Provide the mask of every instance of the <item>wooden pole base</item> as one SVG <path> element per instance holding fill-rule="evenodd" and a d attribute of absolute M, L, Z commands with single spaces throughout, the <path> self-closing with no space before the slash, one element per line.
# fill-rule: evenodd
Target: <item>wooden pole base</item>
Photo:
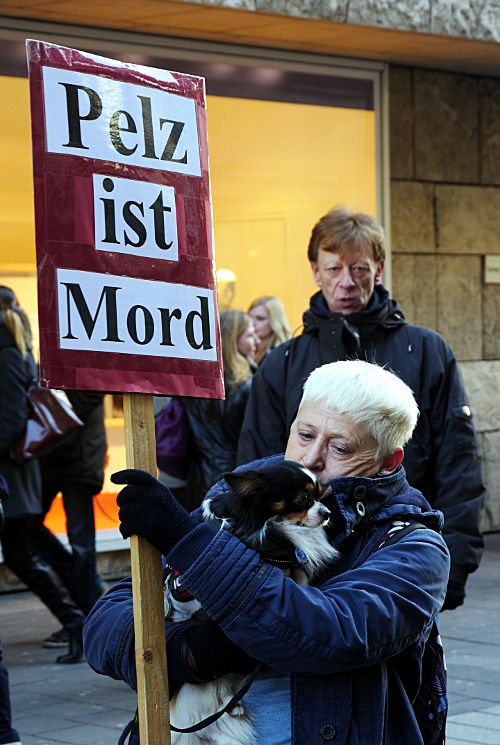
<path fill-rule="evenodd" d="M 166 656 L 161 555 L 141 536 L 131 536 L 131 565 L 132 575 L 139 724 L 141 745 L 170 745 L 169 702 Z M 145 470 L 156 477 L 155 433 L 152 396 L 146 394 L 124 394 L 125 439 L 127 467 Z"/>

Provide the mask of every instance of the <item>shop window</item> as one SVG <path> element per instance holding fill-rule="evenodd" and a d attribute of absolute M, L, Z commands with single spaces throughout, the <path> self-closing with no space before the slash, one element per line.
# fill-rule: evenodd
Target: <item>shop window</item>
<path fill-rule="evenodd" d="M 207 60 L 193 61 L 178 52 L 176 57 L 156 56 L 154 51 L 131 52 L 129 45 L 121 51 L 89 48 L 83 41 L 78 47 L 127 61 L 206 76 L 210 171 L 214 221 L 215 249 L 220 305 L 246 309 L 255 297 L 265 294 L 278 295 L 285 305 L 292 330 L 300 330 L 302 313 L 316 289 L 305 256 L 313 223 L 334 205 L 344 204 L 376 214 L 381 170 L 377 169 L 376 73 L 318 66 L 257 59 Z M 0 282 L 13 287 L 28 312 L 37 341 L 36 283 L 29 99 L 23 41 L 3 40 L 0 46 L 0 125 L 4 143 L 0 157 Z M 108 474 L 124 466 L 121 395 L 111 395 L 105 400 L 110 454 L 104 493 L 115 491 Z M 112 498 L 104 504 L 102 521 L 96 511 L 97 526 L 109 528 L 114 515 Z"/>

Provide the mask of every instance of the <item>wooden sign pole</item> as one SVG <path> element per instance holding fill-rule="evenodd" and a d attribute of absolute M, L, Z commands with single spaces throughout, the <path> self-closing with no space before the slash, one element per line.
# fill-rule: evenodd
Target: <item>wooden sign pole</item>
<path fill-rule="evenodd" d="M 141 745 L 170 745 L 169 702 L 166 655 L 161 555 L 141 536 L 131 536 L 131 560 L 137 679 L 138 711 Z M 139 393 L 124 393 L 124 407 L 125 437 L 127 467 L 141 469 L 157 477 L 156 465 L 155 434 L 152 395 Z"/>

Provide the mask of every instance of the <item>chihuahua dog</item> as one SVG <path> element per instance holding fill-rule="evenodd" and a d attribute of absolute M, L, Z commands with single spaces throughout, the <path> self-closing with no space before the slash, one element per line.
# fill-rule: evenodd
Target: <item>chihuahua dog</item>
<path fill-rule="evenodd" d="M 327 564 L 338 558 L 338 552 L 330 544 L 324 529 L 330 519 L 330 512 L 319 500 L 321 488 L 314 474 L 300 464 L 290 461 L 285 461 L 257 470 L 248 470 L 224 474 L 229 490 L 216 496 L 205 498 L 202 507 L 204 519 L 216 529 L 227 529 L 250 548 L 258 552 L 266 562 L 276 565 L 296 582 L 306 585 Z M 170 723 L 180 729 L 185 729 L 223 709 L 234 696 L 245 680 L 245 675 L 229 674 L 210 682 L 197 685 L 184 683 L 170 702 Z M 200 745 L 207 742 L 216 745 L 257 745 L 252 720 L 254 715 L 239 701 L 233 708 L 199 731 L 186 734 L 172 731 L 172 745 Z M 176 579 L 171 576 L 166 585 L 166 613 L 172 621 L 181 621 L 194 615 L 201 607 L 198 601 L 186 595 L 176 584 Z"/>

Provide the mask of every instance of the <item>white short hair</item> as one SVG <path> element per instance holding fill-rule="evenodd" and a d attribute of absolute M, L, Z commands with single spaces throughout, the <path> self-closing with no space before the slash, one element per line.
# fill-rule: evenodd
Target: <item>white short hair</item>
<path fill-rule="evenodd" d="M 363 425 L 378 444 L 375 458 L 386 457 L 405 445 L 411 436 L 418 418 L 418 407 L 411 390 L 404 382 L 393 373 L 378 365 L 358 360 L 329 363 L 317 368 L 311 373 L 306 381 L 299 410 L 305 405 L 315 403 L 349 416 L 355 423 Z"/>

